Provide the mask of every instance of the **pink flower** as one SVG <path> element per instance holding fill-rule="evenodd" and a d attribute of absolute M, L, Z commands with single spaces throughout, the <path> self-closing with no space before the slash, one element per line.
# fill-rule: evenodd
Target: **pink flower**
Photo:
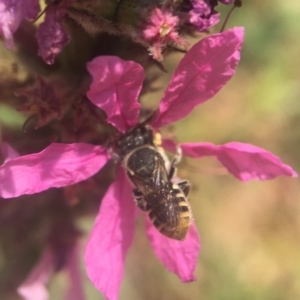
<path fill-rule="evenodd" d="M 37 31 L 37 39 L 39 46 L 38 54 L 43 58 L 46 63 L 53 64 L 56 56 L 60 53 L 64 46 L 69 43 L 70 39 L 69 35 L 62 25 L 63 19 L 66 13 L 66 7 L 70 5 L 74 0 L 64 0 L 49 4 L 45 11 L 45 20 L 39 27 Z M 7 48 L 12 49 L 14 45 L 13 40 L 13 35 L 24 19 L 35 19 L 40 9 L 38 0 L 0 0 L 0 35 L 4 36 Z"/>
<path fill-rule="evenodd" d="M 66 7 L 71 4 L 74 0 L 65 0 L 57 2 L 57 4 L 53 3 L 47 7 L 45 20 L 39 27 L 36 34 L 37 39 L 39 47 L 38 55 L 42 57 L 44 61 L 48 64 L 54 64 L 55 58 L 69 42 L 70 42 L 71 38 L 68 33 L 64 28 L 62 23 L 66 13 Z"/>
<path fill-rule="evenodd" d="M 179 25 L 179 18 L 171 13 L 170 11 L 164 10 L 158 8 L 154 8 L 149 15 L 146 20 L 144 28 L 142 32 L 142 39 L 146 41 L 150 45 L 149 50 L 150 53 L 156 60 L 161 61 L 163 58 L 161 53 L 164 47 L 170 44 L 176 44 L 185 46 L 187 44 L 184 40 L 179 34 L 177 30 Z"/>
<path fill-rule="evenodd" d="M 219 14 L 215 13 L 208 4 L 203 1 L 194 0 L 190 0 L 193 7 L 189 12 L 188 15 L 188 22 L 194 25 L 197 30 L 197 31 L 202 32 L 215 25 L 219 22 Z"/>
<path fill-rule="evenodd" d="M 31 19 L 35 18 L 39 10 L 39 0 L 0 0 L 0 35 L 3 35 L 5 39 L 6 47 L 10 49 L 14 47 L 13 39 L 13 35 L 20 25 L 23 19 Z"/>
<path fill-rule="evenodd" d="M 194 107 L 208 100 L 216 94 L 234 74 L 240 57 L 240 51 L 243 39 L 243 29 L 235 28 L 225 32 L 207 37 L 195 44 L 180 62 L 159 105 L 159 112 L 151 124 L 155 128 L 173 123 L 190 113 Z M 131 194 L 132 189 L 122 169 L 118 167 L 116 180 L 112 183 L 104 197 L 87 245 L 85 260 L 88 275 L 97 288 L 102 291 L 107 299 L 114 300 L 118 298 L 118 291 L 122 278 L 126 253 L 133 240 L 136 209 Z M 61 187 L 76 183 L 94 175 L 110 158 L 108 150 L 99 146 L 80 143 L 76 144 L 52 144 L 40 153 L 13 158 L 5 162 L 0 168 L 0 195 L 5 198 L 16 197 L 20 195 L 37 193 L 52 187 Z M 124 61 L 116 57 L 103 56 L 96 58 L 88 64 L 88 70 L 92 76 L 93 80 L 87 95 L 92 102 L 107 113 L 107 121 L 123 133 L 137 124 L 140 111 L 138 97 L 144 78 L 144 73 L 141 66 L 131 61 Z M 244 181 L 269 179 L 280 175 L 297 176 L 295 172 L 272 154 L 255 146 L 235 142 L 217 146 L 209 143 L 186 143 L 181 145 L 184 154 L 194 157 L 215 156 L 231 174 Z M 169 271 L 176 273 L 183 282 L 195 280 L 194 273 L 200 246 L 197 232 L 193 224 L 183 242 L 169 239 L 160 234 L 148 221 L 147 226 L 147 234 L 155 253 Z M 173 143 L 165 140 L 165 146 L 172 149 Z"/>
<path fill-rule="evenodd" d="M 50 279 L 51 274 L 55 272 L 55 255 L 51 249 L 46 249 L 35 266 L 27 277 L 18 288 L 18 292 L 21 297 L 25 300 L 49 300 L 49 294 L 47 288 L 47 284 Z M 76 246 L 69 255 L 65 270 L 67 274 L 69 283 L 66 292 L 64 299 L 69 300 L 84 300 L 85 298 L 83 289 L 82 280 L 80 275 L 79 264 L 79 254 Z"/>

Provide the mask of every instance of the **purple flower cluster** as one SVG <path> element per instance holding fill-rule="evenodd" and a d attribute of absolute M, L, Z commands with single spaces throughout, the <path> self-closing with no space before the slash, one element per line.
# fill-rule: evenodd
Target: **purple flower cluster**
<path fill-rule="evenodd" d="M 63 1 L 59 1 L 58 4 L 53 4 L 47 7 L 45 14 L 46 14 L 45 20 L 38 28 L 36 35 L 39 46 L 39 54 L 47 64 L 53 64 L 56 56 L 70 40 L 70 37 L 61 23 L 66 12 L 66 7 L 73 1 L 67 0 Z M 39 0 L 0 0 L 0 32 L 4 37 L 8 48 L 14 48 L 13 36 L 24 19 L 35 19 L 40 11 Z"/>
<path fill-rule="evenodd" d="M 81 10 L 76 11 L 75 18 L 73 4 L 76 4 L 77 0 L 62 0 L 50 2 L 44 11 L 45 17 L 44 21 L 39 26 L 36 33 L 36 36 L 39 48 L 38 53 L 48 65 L 55 63 L 55 58 L 70 41 L 71 38 L 63 24 L 64 18 L 68 13 L 68 8 L 71 7 L 74 12 L 68 16 L 74 17 L 77 22 L 81 23 L 84 28 L 91 31 L 91 33 L 105 31 L 118 35 L 124 35 L 129 36 L 132 40 L 145 46 L 154 59 L 159 61 L 163 59 L 162 51 L 169 45 L 178 45 L 184 47 L 188 45 L 184 38 L 178 33 L 185 30 L 185 25 L 192 25 L 195 30 L 202 32 L 213 26 L 219 22 L 219 14 L 213 9 L 217 5 L 217 1 L 190 0 L 187 6 L 171 7 L 173 6 L 162 7 L 157 4 L 148 4 L 150 8 L 144 9 L 144 2 L 140 7 L 133 7 L 133 13 L 137 12 L 135 17 L 140 19 L 135 26 L 129 24 L 118 26 L 105 19 L 102 22 L 103 28 L 95 29 L 94 21 L 100 19 L 98 15 L 92 16 L 83 14 Z M 36 18 L 40 12 L 39 0 L 0 0 L 0 34 L 4 37 L 7 48 L 14 48 L 13 36 L 23 20 L 32 20 Z M 225 0 L 220 2 L 226 4 L 230 4 L 234 1 Z M 84 10 L 91 4 L 81 4 Z"/>

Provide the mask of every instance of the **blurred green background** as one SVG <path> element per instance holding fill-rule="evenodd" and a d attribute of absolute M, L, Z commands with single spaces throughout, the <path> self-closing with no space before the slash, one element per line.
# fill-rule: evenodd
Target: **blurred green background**
<path fill-rule="evenodd" d="M 144 233 L 144 225 L 141 217 L 137 222 L 137 229 L 134 243 L 129 252 L 120 294 L 120 300 L 160 299 L 165 300 L 185 299 L 190 300 L 254 300 L 258 299 L 271 300 L 300 300 L 300 192 L 299 179 L 281 177 L 271 181 L 243 183 L 232 177 L 213 159 L 190 160 L 185 158 L 179 169 L 180 177 L 189 179 L 193 186 L 190 199 L 195 221 L 200 234 L 202 247 L 196 271 L 197 281 L 192 283 L 184 284 L 174 275 L 167 272 L 154 255 Z M 235 11 L 226 27 L 245 26 L 245 41 L 242 53 L 242 58 L 235 76 L 213 99 L 198 107 L 188 117 L 165 130 L 175 132 L 179 141 L 204 141 L 218 144 L 233 141 L 250 143 L 269 150 L 300 172 L 300 36 L 300 2 L 295 0 L 282 1 L 278 0 L 269 1 L 245 0 L 242 8 Z M 173 69 L 180 58 L 181 54 L 171 54 L 164 63 L 168 72 L 154 84 L 159 90 L 142 98 L 145 107 L 152 108 L 156 106 L 170 78 Z M 65 273 L 61 272 L 50 281 L 51 299 L 61 299 L 66 283 Z M 104 299 L 85 276 L 84 278 L 87 299 Z M 79 227 L 88 235 L 93 223 L 93 218 L 81 219 Z M 5 119 L 6 114 L 1 106 L 1 120 Z M 81 240 L 82 254 L 87 238 Z M 229 7 L 222 7 L 224 13 Z M 81 273 L 85 274 L 83 264 Z M 148 70 L 154 74 L 157 70 Z"/>

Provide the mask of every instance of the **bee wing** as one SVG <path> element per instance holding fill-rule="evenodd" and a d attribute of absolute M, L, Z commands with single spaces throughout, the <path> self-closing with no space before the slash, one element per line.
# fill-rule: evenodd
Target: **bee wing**
<path fill-rule="evenodd" d="M 156 195 L 159 202 L 155 208 L 153 206 L 153 209 L 160 223 L 164 223 L 171 230 L 175 228 L 178 222 L 179 213 L 176 205 L 174 205 L 174 199 L 175 195 L 172 193 L 172 189 L 170 189 L 171 185 L 166 168 L 164 160 L 160 153 L 157 153 L 156 167 L 153 173 L 153 179 L 151 191 Z"/>
<path fill-rule="evenodd" d="M 165 163 L 160 153 L 157 152 L 156 155 L 156 164 L 153 173 L 153 180 L 152 185 L 157 188 L 162 188 L 166 186 L 169 182 L 168 174 L 166 168 Z"/>
<path fill-rule="evenodd" d="M 167 201 L 165 205 L 167 205 L 167 210 L 165 214 L 164 220 L 171 231 L 173 229 L 177 226 L 179 218 L 180 212 L 180 207 L 177 205 L 176 200 L 176 196 L 171 193 L 169 193 L 166 197 Z"/>

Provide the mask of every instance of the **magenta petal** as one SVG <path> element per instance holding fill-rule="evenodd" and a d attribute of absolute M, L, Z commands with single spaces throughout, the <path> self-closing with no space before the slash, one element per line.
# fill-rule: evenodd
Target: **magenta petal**
<path fill-rule="evenodd" d="M 134 127 L 137 123 L 140 111 L 140 105 L 138 102 L 138 96 L 141 90 L 143 81 L 145 76 L 143 69 L 140 65 L 132 61 L 125 61 L 117 57 L 109 56 L 98 56 L 86 65 L 93 79 L 90 89 L 87 93 L 87 97 L 97 106 L 105 111 L 107 115 L 107 121 L 113 125 L 119 130 L 124 133 L 129 127 Z"/>
<path fill-rule="evenodd" d="M 196 280 L 194 273 L 197 263 L 197 258 L 199 253 L 200 247 L 200 242 L 196 227 L 193 222 L 190 228 L 184 241 L 179 241 L 168 238 L 162 235 L 151 223 L 147 216 L 147 233 L 149 240 L 156 255 L 168 270 L 178 275 L 183 282 L 187 282 Z"/>
<path fill-rule="evenodd" d="M 45 251 L 40 259 L 34 268 L 30 273 L 23 283 L 19 286 L 17 292 L 21 295 L 24 300 L 31 300 L 35 299 L 42 300 L 48 300 L 49 295 L 47 290 L 46 285 L 53 270 L 53 255 L 51 250 Z"/>
<path fill-rule="evenodd" d="M 160 127 L 174 122 L 184 117 L 192 111 L 194 107 L 212 98 L 231 78 L 235 72 L 238 63 L 240 58 L 240 52 L 243 40 L 243 28 L 235 28 L 222 33 L 212 35 L 203 39 L 192 47 L 180 62 L 174 73 L 170 83 L 159 105 L 159 113 L 152 123 L 153 127 Z"/>
<path fill-rule="evenodd" d="M 115 181 L 109 188 L 101 204 L 99 213 L 96 219 L 95 224 L 88 242 L 85 256 L 85 260 L 88 276 L 97 288 L 103 292 L 107 300 L 117 300 L 120 286 L 123 274 L 125 258 L 127 251 L 133 240 L 135 224 L 135 206 L 131 192 L 132 188 L 130 186 L 123 170 L 119 168 L 117 177 Z"/>
<path fill-rule="evenodd" d="M 283 164 L 279 158 L 271 153 L 261 148 L 248 144 L 236 142 L 232 142 L 223 145 L 217 146 L 210 143 L 185 143 L 181 145 L 184 155 L 185 155 L 197 158 L 205 156 L 215 156 L 226 168 L 229 172 L 242 181 L 272 179 L 278 176 L 283 175 L 297 177 L 297 174 L 290 166 Z"/>
<path fill-rule="evenodd" d="M 53 187 L 58 187 L 67 186 L 89 178 L 102 168 L 104 164 L 108 161 L 109 157 L 106 149 L 93 145 L 80 143 L 76 144 L 60 144 L 54 143 L 49 146 L 39 153 L 22 156 L 12 159 L 4 163 L 0 168 L 0 196 L 4 198 L 16 197 L 23 194 L 34 194 Z"/>

